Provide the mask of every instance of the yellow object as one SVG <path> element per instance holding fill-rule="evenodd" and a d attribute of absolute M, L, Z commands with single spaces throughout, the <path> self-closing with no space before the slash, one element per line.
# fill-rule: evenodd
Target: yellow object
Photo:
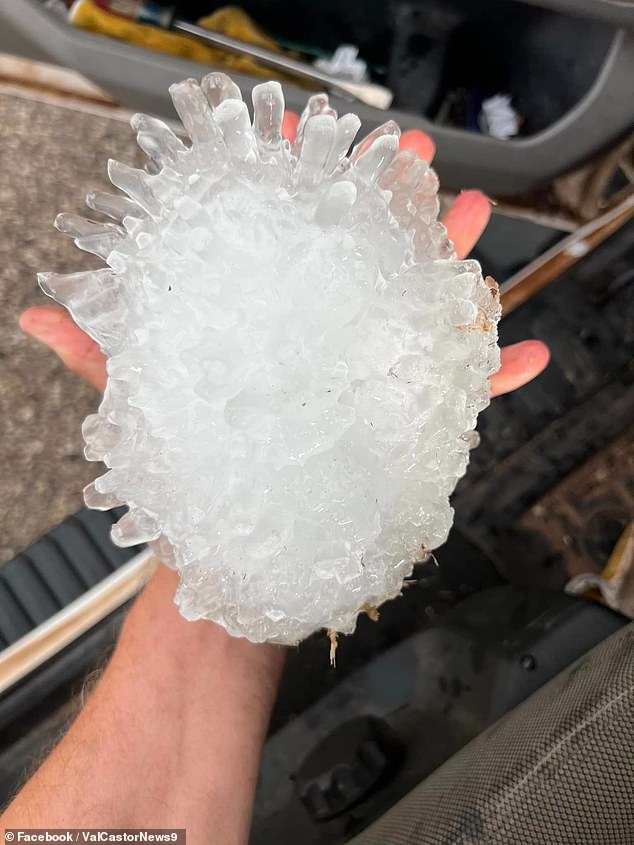
<path fill-rule="evenodd" d="M 242 73 L 270 78 L 275 73 L 259 65 L 250 57 L 233 54 L 204 44 L 195 39 L 155 27 L 138 23 L 105 11 L 98 7 L 90 0 L 76 0 L 69 13 L 69 19 L 77 27 L 139 46 L 202 63 L 225 68 Z M 199 25 L 212 31 L 280 53 L 284 51 L 259 28 L 246 12 L 234 5 L 219 9 L 198 21 Z"/>
<path fill-rule="evenodd" d="M 616 545 L 604 569 L 601 574 L 591 573 L 582 573 L 572 578 L 565 587 L 567 592 L 601 602 L 631 619 L 634 619 L 634 521 L 627 526 Z"/>
<path fill-rule="evenodd" d="M 607 581 L 613 581 L 621 576 L 626 568 L 634 568 L 634 521 L 632 521 L 623 532 L 620 537 L 610 556 L 609 560 L 601 574 L 602 578 Z"/>

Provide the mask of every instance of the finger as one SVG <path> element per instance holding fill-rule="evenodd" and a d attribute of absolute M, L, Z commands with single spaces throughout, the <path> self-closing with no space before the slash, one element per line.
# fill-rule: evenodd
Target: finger
<path fill-rule="evenodd" d="M 490 218 L 491 208 L 488 198 L 478 190 L 468 190 L 462 192 L 456 199 L 443 221 L 450 239 L 454 244 L 458 257 L 463 258 L 470 252 L 481 236 Z M 400 142 L 400 150 L 411 149 L 421 158 L 429 163 L 433 160 L 436 150 L 434 142 L 430 136 L 420 130 L 411 129 L 403 132 Z"/>
<path fill-rule="evenodd" d="M 54 351 L 68 368 L 102 392 L 106 383 L 106 360 L 98 345 L 75 324 L 68 313 L 62 309 L 54 306 L 40 306 L 28 309 L 20 316 L 19 323 L 22 330 Z"/>
<path fill-rule="evenodd" d="M 423 131 L 414 129 L 410 129 L 403 132 L 400 139 L 400 150 L 411 150 L 418 156 L 426 162 L 431 163 L 434 157 L 436 149 L 435 144 L 431 137 Z"/>
<path fill-rule="evenodd" d="M 457 196 L 448 212 L 443 219 L 449 238 L 453 243 L 459 258 L 464 258 L 473 248 L 481 236 L 489 221 L 491 212 L 491 205 L 489 200 L 482 192 L 475 190 L 466 190 Z"/>
<path fill-rule="evenodd" d="M 43 306 L 29 309 L 22 314 L 19 321 L 21 329 L 54 351 L 69 369 L 77 374 L 99 390 L 103 390 L 106 383 L 105 357 L 95 342 L 79 329 L 66 312 L 53 306 Z M 495 397 L 519 388 L 534 378 L 546 368 L 550 357 L 548 347 L 539 340 L 528 340 L 503 348 L 501 368 L 491 379 L 491 395 Z"/>
<path fill-rule="evenodd" d="M 403 132 L 400 139 L 400 149 L 403 150 L 411 149 L 421 158 L 430 163 L 433 159 L 436 150 L 435 143 L 429 135 L 421 130 L 411 129 Z M 282 126 L 282 134 L 284 138 L 292 142 L 295 138 L 299 121 L 299 116 L 293 111 L 287 110 L 284 115 Z"/>
<path fill-rule="evenodd" d="M 530 381 L 543 371 L 549 362 L 550 354 L 547 346 L 539 340 L 527 340 L 506 347 L 501 350 L 501 368 L 491 379 L 491 393 L 492 397 L 498 396 L 517 389 Z"/>
<path fill-rule="evenodd" d="M 295 139 L 299 122 L 299 117 L 294 111 L 285 111 L 282 123 L 282 135 L 286 140 L 293 142 Z"/>

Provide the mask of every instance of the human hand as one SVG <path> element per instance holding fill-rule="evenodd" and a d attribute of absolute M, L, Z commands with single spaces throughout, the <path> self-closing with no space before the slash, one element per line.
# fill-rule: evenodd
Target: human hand
<path fill-rule="evenodd" d="M 99 390 L 104 390 L 106 382 L 106 360 L 96 343 L 77 326 L 65 310 L 57 306 L 38 306 L 27 309 L 19 318 L 22 330 L 53 350 L 67 367 Z M 500 370 L 491 378 L 491 395 L 496 396 L 515 390 L 536 377 L 548 365 L 549 353 L 545 344 L 537 340 L 527 340 L 502 348 Z M 490 219 L 490 202 L 484 194 L 476 190 L 466 190 L 458 196 L 443 221 L 460 259 L 465 257 L 475 245 Z M 410 149 L 426 161 L 431 162 L 435 152 L 434 141 L 420 130 L 406 130 L 401 137 L 401 149 Z M 298 116 L 287 111 L 282 129 L 286 137 L 292 140 L 296 133 Z"/>
<path fill-rule="evenodd" d="M 212 839 L 233 845 L 247 841 L 261 750 L 283 663 L 284 649 L 231 638 L 215 624 L 185 621 L 169 599 L 175 588 L 176 574 L 161 567 L 132 608 L 115 654 L 87 705 L 66 736 L 6 812 L 2 822 L 7 828 L 26 824 L 35 827 L 140 827 L 151 817 L 156 827 L 186 827 L 193 840 Z M 106 385 L 106 361 L 97 344 L 79 329 L 63 308 L 39 305 L 24 312 L 19 320 L 23 330 L 53 350 L 67 367 L 101 391 Z M 466 256 L 488 223 L 491 208 L 484 194 L 467 190 L 457 198 L 444 221 L 459 256 Z M 540 341 L 525 341 L 502 350 L 502 366 L 491 382 L 493 396 L 513 390 L 537 375 L 547 363 L 548 351 Z M 404 132 L 401 144 L 430 162 L 434 151 L 432 139 L 420 132 Z M 297 119 L 288 115 L 289 136 Z M 131 790 L 129 784 L 144 784 L 142 789 Z M 199 752 L 205 742 L 209 747 L 204 755 Z"/>

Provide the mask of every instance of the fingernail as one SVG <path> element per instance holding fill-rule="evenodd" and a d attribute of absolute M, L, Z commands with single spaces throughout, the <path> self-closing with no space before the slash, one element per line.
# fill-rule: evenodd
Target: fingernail
<path fill-rule="evenodd" d="M 522 372 L 531 372 L 537 368 L 542 369 L 547 365 L 549 358 L 549 350 L 543 342 L 535 339 L 528 339 L 508 346 L 505 350 L 506 360 L 506 366 L 511 366 L 520 361 Z"/>
<path fill-rule="evenodd" d="M 65 313 L 56 309 L 41 308 L 29 309 L 20 316 L 18 321 L 21 329 L 30 334 L 42 335 L 47 333 L 65 319 Z"/>
<path fill-rule="evenodd" d="M 479 202 L 483 199 L 489 200 L 488 198 L 483 192 L 478 189 L 462 189 L 459 195 L 461 199 L 463 198 L 465 199 L 462 201 Z"/>
<path fill-rule="evenodd" d="M 498 201 L 493 198 L 483 191 L 479 189 L 463 189 L 462 193 L 471 193 L 476 194 L 485 199 L 492 206 L 498 206 Z"/>
<path fill-rule="evenodd" d="M 282 136 L 287 140 L 293 142 L 295 139 L 299 122 L 299 116 L 295 112 L 288 110 L 290 111 L 285 111 L 282 124 Z"/>

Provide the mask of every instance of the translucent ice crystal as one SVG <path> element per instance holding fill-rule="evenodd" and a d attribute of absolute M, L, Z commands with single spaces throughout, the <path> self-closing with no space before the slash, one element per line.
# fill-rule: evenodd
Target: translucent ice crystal
<path fill-rule="evenodd" d="M 295 643 L 319 628 L 351 633 L 359 612 L 397 595 L 421 552 L 444 542 L 453 518 L 448 498 L 466 468 L 478 412 L 488 404 L 488 378 L 499 366 L 496 330 L 499 308 L 495 286 L 484 281 L 477 261 L 458 260 L 438 217 L 437 178 L 432 170 L 410 152 L 398 152 L 399 128 L 386 122 L 348 152 L 361 123 L 354 114 L 337 117 L 324 94 L 310 97 L 293 145 L 282 139 L 283 94 L 275 81 L 253 88 L 254 121 L 231 79 L 215 72 L 199 83 L 189 79 L 171 88 L 172 99 L 190 140 L 186 144 L 160 120 L 136 114 L 131 122 L 149 162 L 145 172 L 110 160 L 109 177 L 122 194 L 89 193 L 87 205 L 110 223 L 61 214 L 56 225 L 85 250 L 105 259 L 105 269 L 67 275 L 41 274 L 42 289 L 67 307 L 78 324 L 100 344 L 108 359 L 108 382 L 102 404 L 83 424 L 87 459 L 103 461 L 110 469 L 84 491 L 87 505 L 101 510 L 125 503 L 130 509 L 113 528 L 113 540 L 122 546 L 146 542 L 181 575 L 175 601 L 187 619 L 207 618 L 250 640 Z"/>

